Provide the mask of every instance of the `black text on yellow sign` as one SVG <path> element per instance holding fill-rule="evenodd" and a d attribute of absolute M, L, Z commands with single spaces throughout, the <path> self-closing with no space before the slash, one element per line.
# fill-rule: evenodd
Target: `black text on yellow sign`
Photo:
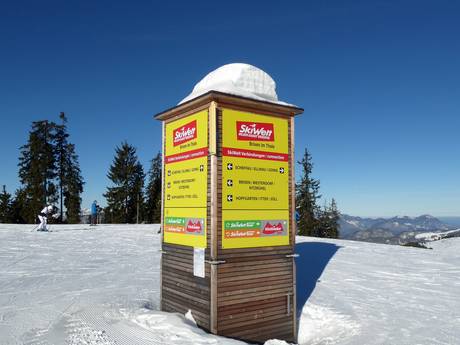
<path fill-rule="evenodd" d="M 188 207 L 192 206 L 199 207 L 206 207 L 207 201 L 207 193 L 205 188 L 207 184 L 207 175 L 208 171 L 207 166 L 207 156 L 165 165 L 165 185 L 164 189 L 165 201 L 165 207 Z"/>
<path fill-rule="evenodd" d="M 163 220 L 164 232 L 164 242 L 203 248 L 206 248 L 206 222 L 208 158 L 208 114 L 206 110 L 166 124 L 164 148 L 165 155 L 164 160 L 164 184 L 163 188 L 164 216 Z"/>
<path fill-rule="evenodd" d="M 223 114 L 222 177 L 222 248 L 241 248 L 288 245 L 289 241 L 289 180 L 288 131 L 288 120 L 283 118 L 224 109 Z"/>
<path fill-rule="evenodd" d="M 273 162 L 264 160 L 248 159 L 224 156 L 222 161 L 223 177 L 222 189 L 223 199 L 222 201 L 224 209 L 284 209 L 288 203 L 288 187 L 289 178 L 288 163 L 284 161 Z"/>

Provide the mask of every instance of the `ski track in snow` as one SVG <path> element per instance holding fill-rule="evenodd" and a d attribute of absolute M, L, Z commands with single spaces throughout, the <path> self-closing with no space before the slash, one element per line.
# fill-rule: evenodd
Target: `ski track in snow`
<path fill-rule="evenodd" d="M 179 314 L 159 312 L 159 235 L 157 225 L 106 225 L 90 228 L 84 225 L 51 226 L 53 233 L 31 232 L 32 225 L 0 225 L 0 344 L 55 345 L 136 345 L 181 344 L 245 344 L 238 341 L 211 335 L 198 328 Z M 460 237 L 431 243 L 433 250 L 336 240 L 329 240 L 297 237 L 298 249 L 319 250 L 314 256 L 302 255 L 298 260 L 298 286 L 302 286 L 302 280 L 313 284 L 311 293 L 299 313 L 299 344 L 460 344 Z M 325 260 L 320 258 L 323 246 L 335 247 L 333 254 Z M 316 268 L 317 276 L 305 273 L 306 267 Z M 272 339 L 267 345 L 281 345 L 287 343 Z"/>
<path fill-rule="evenodd" d="M 51 232 L 31 232 L 32 225 L 0 225 L 0 344 L 55 345 L 149 345 L 172 344 L 244 344 L 237 341 L 211 335 L 191 325 L 183 316 L 159 312 L 159 286 L 160 238 L 158 225 L 106 225 L 94 227 L 70 225 L 51 225 Z M 144 320 L 158 318 L 160 323 L 149 322 L 149 329 Z"/>

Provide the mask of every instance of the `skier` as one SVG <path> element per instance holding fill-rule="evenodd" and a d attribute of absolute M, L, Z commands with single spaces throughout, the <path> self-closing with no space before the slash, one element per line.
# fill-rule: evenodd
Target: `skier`
<path fill-rule="evenodd" d="M 47 226 L 47 219 L 49 214 L 50 216 L 53 210 L 53 206 L 51 205 L 49 205 L 44 207 L 38 216 L 40 223 L 38 227 L 37 231 L 48 231 Z"/>
<path fill-rule="evenodd" d="M 97 223 L 97 215 L 98 207 L 97 202 L 95 199 L 91 206 L 91 225 L 95 226 Z"/>

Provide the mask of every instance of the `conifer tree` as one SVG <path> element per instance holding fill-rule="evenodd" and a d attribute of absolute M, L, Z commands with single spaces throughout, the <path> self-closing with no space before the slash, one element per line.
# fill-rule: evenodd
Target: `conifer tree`
<path fill-rule="evenodd" d="M 59 116 L 61 120 L 61 125 L 55 125 L 55 132 L 54 137 L 55 143 L 56 159 L 57 177 L 59 189 L 60 211 L 60 222 L 63 222 L 64 205 L 66 210 L 67 223 L 78 223 L 81 205 L 81 194 L 83 191 L 83 180 L 79 166 L 78 157 L 75 152 L 75 146 L 68 141 L 69 135 L 67 129 L 67 118 L 62 111 Z"/>
<path fill-rule="evenodd" d="M 325 205 L 323 209 L 320 213 L 318 224 L 317 236 L 327 238 L 339 238 L 339 218 L 340 216 L 335 199 L 332 200 L 329 206 Z"/>
<path fill-rule="evenodd" d="M 46 121 L 37 121 L 32 123 L 32 128 L 29 134 L 28 142 L 20 148 L 19 169 L 19 178 L 23 186 L 22 191 L 24 194 L 22 216 L 26 222 L 33 223 L 36 221 L 36 216 L 41 209 L 46 204 L 54 204 L 57 200 L 57 190 L 54 181 L 56 177 L 56 163 L 54 146 L 53 142 L 54 138 L 54 125 Z"/>
<path fill-rule="evenodd" d="M 68 144 L 66 150 L 67 156 L 65 162 L 65 171 L 63 183 L 64 189 L 64 205 L 66 209 L 66 217 L 68 223 L 79 223 L 80 219 L 81 203 L 81 195 L 83 192 L 83 185 L 84 183 L 78 161 L 78 157 L 75 152 L 75 148 L 73 144 Z"/>
<path fill-rule="evenodd" d="M 0 223 L 7 223 L 11 222 L 12 204 L 11 194 L 7 193 L 5 184 L 3 185 L 2 193 L 0 195 Z"/>
<path fill-rule="evenodd" d="M 109 169 L 108 178 L 112 181 L 113 186 L 108 188 L 104 196 L 107 200 L 107 207 L 106 209 L 107 221 L 114 223 L 135 223 L 138 218 L 139 214 L 142 209 L 143 201 L 143 194 L 142 196 L 145 175 L 142 166 L 138 160 L 135 148 L 124 141 L 121 146 L 116 148 L 116 153 L 112 164 Z"/>
<path fill-rule="evenodd" d="M 20 188 L 16 190 L 15 196 L 11 204 L 11 208 L 10 219 L 11 223 L 18 224 L 22 224 L 27 223 L 27 222 L 24 215 L 26 208 L 26 199 L 27 199 L 25 191 Z"/>
<path fill-rule="evenodd" d="M 299 183 L 296 184 L 296 207 L 299 217 L 297 224 L 297 230 L 299 235 L 310 236 L 318 236 L 318 220 L 319 208 L 316 201 L 320 198 L 319 191 L 320 182 L 311 177 L 313 165 L 311 161 L 312 159 L 307 149 L 305 149 L 304 155 L 301 161 L 297 162 L 302 166 L 302 175 Z"/>
<path fill-rule="evenodd" d="M 148 184 L 146 190 L 145 217 L 146 223 L 160 223 L 161 219 L 161 191 L 162 183 L 161 179 L 162 163 L 162 159 L 161 154 L 159 151 L 158 154 L 153 158 L 151 162 L 151 166 L 148 175 Z"/>
<path fill-rule="evenodd" d="M 60 205 L 59 212 L 60 210 L 59 220 L 62 224 L 63 220 L 63 214 L 64 210 L 63 206 L 64 194 L 64 181 L 66 170 L 66 153 L 67 141 L 68 135 L 66 126 L 67 122 L 65 115 L 61 111 L 60 115 L 61 123 L 60 125 L 55 125 L 55 141 L 56 161 L 57 175 L 59 190 L 59 199 Z"/>
<path fill-rule="evenodd" d="M 337 206 L 336 202 L 334 198 L 333 197 L 329 208 L 329 212 L 330 216 L 329 215 L 330 223 L 330 237 L 333 238 L 339 238 L 340 230 L 339 220 L 340 218 L 340 213 Z"/>

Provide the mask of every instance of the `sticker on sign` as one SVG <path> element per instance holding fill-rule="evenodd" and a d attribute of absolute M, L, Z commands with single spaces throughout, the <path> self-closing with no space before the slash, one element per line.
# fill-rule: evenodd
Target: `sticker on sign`
<path fill-rule="evenodd" d="M 173 217 L 165 217 L 165 221 L 164 230 L 165 232 L 186 234 L 203 235 L 204 233 L 204 220 L 200 218 Z"/>
<path fill-rule="evenodd" d="M 224 238 L 228 239 L 235 238 L 253 238 L 269 236 L 283 236 L 287 235 L 287 220 L 235 220 L 231 221 L 224 221 Z"/>

